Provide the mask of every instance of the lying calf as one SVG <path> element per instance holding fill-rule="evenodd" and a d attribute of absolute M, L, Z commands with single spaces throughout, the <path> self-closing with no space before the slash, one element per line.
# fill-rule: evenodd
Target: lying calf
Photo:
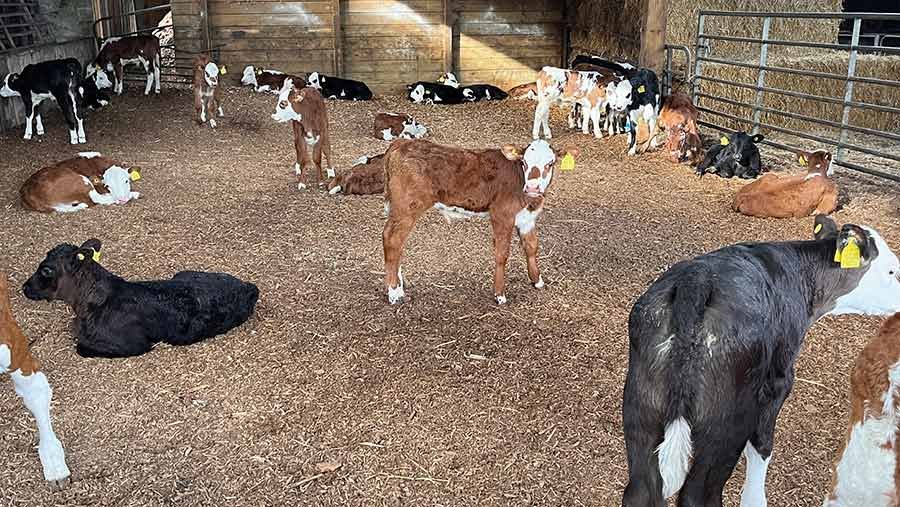
<path fill-rule="evenodd" d="M 328 186 L 330 194 L 342 193 L 347 194 L 366 195 L 383 193 L 384 187 L 384 154 L 371 157 L 363 156 L 352 166 L 350 170 L 331 179 Z"/>
<path fill-rule="evenodd" d="M 53 430 L 50 415 L 50 405 L 52 390 L 45 375 L 40 369 L 40 364 L 32 357 L 27 339 L 17 324 L 11 310 L 6 273 L 0 272 L 0 373 L 9 372 L 17 394 L 21 397 L 26 407 L 33 415 L 37 424 L 39 435 L 38 452 L 42 466 L 45 480 L 54 488 L 61 488 L 67 484 L 70 473 L 65 461 L 65 452 Z"/>
<path fill-rule="evenodd" d="M 443 84 L 420 81 L 407 85 L 408 95 L 409 100 L 414 103 L 437 104 L 460 104 L 466 100 L 461 91 L 457 88 Z"/>
<path fill-rule="evenodd" d="M 744 132 L 736 132 L 728 136 L 723 136 L 718 144 L 714 146 L 708 151 L 704 160 L 696 169 L 697 174 L 701 177 L 706 173 L 712 173 L 724 178 L 730 178 L 734 176 L 746 179 L 756 178 L 761 172 L 760 154 L 756 145 L 765 138 L 760 134 L 750 136 Z"/>
<path fill-rule="evenodd" d="M 75 315 L 73 323 L 77 353 L 84 357 L 124 357 L 145 354 L 159 341 L 174 345 L 189 345 L 226 332 L 242 324 L 253 314 L 259 291 L 255 285 L 243 282 L 228 274 L 185 271 L 177 273 L 171 280 L 129 282 L 107 271 L 97 261 L 101 245 L 98 239 L 90 239 L 80 247 L 70 244 L 61 244 L 52 249 L 23 287 L 25 296 L 31 300 L 64 301 L 71 307 Z"/>
<path fill-rule="evenodd" d="M 748 216 L 778 218 L 801 217 L 818 214 L 829 214 L 837 208 L 838 192 L 837 186 L 830 177 L 832 155 L 828 152 L 820 150 L 810 153 L 800 152 L 800 162 L 808 167 L 805 174 L 782 176 L 769 173 L 741 188 L 735 196 L 732 209 Z"/>
<path fill-rule="evenodd" d="M 244 69 L 241 81 L 242 85 L 247 86 L 253 86 L 256 92 L 269 92 L 278 95 L 283 85 L 285 80 L 289 78 L 293 80 L 294 86 L 301 88 L 306 86 L 306 80 L 300 77 L 274 70 L 264 69 L 255 69 L 253 65 L 249 65 Z"/>
<path fill-rule="evenodd" d="M 372 92 L 364 82 L 347 79 L 323 75 L 313 71 L 308 77 L 308 86 L 317 89 L 324 98 L 346 100 L 371 100 L 373 96 Z"/>
<path fill-rule="evenodd" d="M 41 169 L 27 179 L 20 189 L 20 196 L 23 206 L 28 209 L 41 212 L 75 212 L 98 204 L 102 205 L 123 204 L 141 195 L 131 190 L 131 183 L 141 178 L 138 168 L 124 168 L 120 162 L 104 157 L 96 152 L 81 152 L 78 156 Z"/>
<path fill-rule="evenodd" d="M 485 100 L 502 100 L 507 98 L 508 94 L 496 86 L 487 84 L 477 84 L 473 85 L 469 85 L 461 88 L 462 95 L 467 101 L 474 102 Z"/>
<path fill-rule="evenodd" d="M 525 83 L 511 88 L 507 93 L 509 97 L 515 100 L 537 100 L 537 87 L 536 83 Z"/>
<path fill-rule="evenodd" d="M 659 125 L 665 130 L 667 136 L 666 141 L 666 150 L 671 161 L 679 163 L 683 162 L 692 164 L 697 162 L 703 156 L 702 145 L 697 126 L 698 112 L 688 95 L 679 92 L 665 97 L 663 101 L 658 121 Z"/>
<path fill-rule="evenodd" d="M 427 132 L 427 128 L 423 125 L 415 121 L 409 114 L 387 113 L 377 113 L 374 119 L 373 136 L 377 139 L 389 141 L 399 138 L 410 139 L 421 138 L 425 136 Z"/>

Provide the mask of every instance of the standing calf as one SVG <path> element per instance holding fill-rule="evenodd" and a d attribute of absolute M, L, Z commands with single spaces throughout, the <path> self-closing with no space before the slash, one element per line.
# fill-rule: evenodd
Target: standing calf
<path fill-rule="evenodd" d="M 900 501 L 900 484 L 898 470 L 900 454 L 897 438 L 900 427 L 900 312 L 889 318 L 883 325 L 879 333 L 861 352 L 852 371 L 850 393 L 851 403 L 850 420 L 846 437 L 839 452 L 831 490 L 822 507 L 896 507 Z"/>
<path fill-rule="evenodd" d="M 405 295 L 400 260 L 404 244 L 417 219 L 433 207 L 448 218 L 490 217 L 493 235 L 495 265 L 494 274 L 494 296 L 498 304 L 506 304 L 505 271 L 512 233 L 515 228 L 524 246 L 529 278 L 536 289 L 544 286 L 537 263 L 538 240 L 534 224 L 544 205 L 544 194 L 551 182 L 558 155 L 545 140 L 535 140 L 526 149 L 507 145 L 501 149 L 469 150 L 438 145 L 424 140 L 399 140 L 392 143 L 385 156 L 385 200 L 388 216 L 383 233 L 383 244 L 388 298 L 391 304 L 399 303 Z M 578 150 L 571 148 L 566 155 L 571 163 Z"/>
<path fill-rule="evenodd" d="M 324 101 L 321 95 L 315 88 L 307 87 L 298 90 L 294 87 L 292 79 L 286 79 L 280 92 L 276 110 L 271 118 L 280 123 L 292 121 L 296 156 L 295 171 L 298 181 L 298 189 L 307 188 L 303 181 L 302 171 L 304 167 L 308 171 L 311 164 L 315 170 L 315 181 L 318 186 L 322 181 L 322 159 L 323 153 L 328 163 L 327 174 L 330 179 L 336 175 L 331 165 L 331 150 L 327 114 Z"/>
<path fill-rule="evenodd" d="M 17 394 L 21 397 L 26 407 L 34 417 L 38 428 L 39 438 L 38 452 L 42 466 L 45 480 L 54 488 L 60 488 L 66 485 L 71 473 L 66 465 L 64 449 L 53 430 L 50 415 L 50 406 L 52 390 L 45 375 L 40 369 L 40 364 L 32 355 L 28 346 L 28 341 L 17 324 L 12 313 L 6 273 L 0 271 L 0 373 L 9 372 Z"/>
<path fill-rule="evenodd" d="M 361 195 L 378 194 L 384 192 L 384 153 L 372 157 L 364 156 L 356 161 L 350 170 L 331 179 L 328 186 L 330 195 L 339 193 Z"/>
<path fill-rule="evenodd" d="M 195 112 L 198 116 L 198 121 L 202 124 L 208 121 L 211 128 L 215 128 L 217 124 L 214 118 L 216 114 L 220 117 L 225 116 L 221 104 L 221 94 L 218 84 L 218 79 L 221 69 L 206 55 L 198 55 L 194 60 L 194 72 L 193 83 Z"/>
<path fill-rule="evenodd" d="M 149 95 L 151 89 L 155 86 L 155 93 L 160 94 L 160 46 L 159 39 L 153 35 L 136 35 L 125 37 L 112 37 L 104 41 L 95 60 L 87 69 L 87 76 L 94 77 L 99 88 L 114 86 L 115 93 L 119 95 L 123 92 L 124 78 L 124 66 L 131 64 L 138 64 L 143 68 L 147 76 L 146 80 L 145 95 Z M 114 79 L 110 80 L 108 73 L 114 73 Z"/>
<path fill-rule="evenodd" d="M 832 173 L 831 165 L 832 155 L 828 152 L 819 150 L 814 152 L 800 152 L 800 162 L 807 166 L 807 174 L 780 176 L 770 173 L 766 174 L 743 187 L 736 194 L 733 202 L 732 209 L 748 216 L 778 218 L 801 217 L 817 214 L 829 214 L 837 208 L 838 192 L 837 186 L 830 177 Z"/>
<path fill-rule="evenodd" d="M 740 501 L 743 507 L 766 506 L 765 479 L 774 444 L 776 419 L 794 384 L 794 366 L 809 327 L 823 316 L 849 314 L 882 315 L 900 311 L 900 262 L 879 234 L 871 228 L 846 224 L 839 232 L 835 223 L 824 216 L 817 216 L 814 241 L 736 244 L 675 265 L 658 278 L 636 302 L 629 316 L 629 362 L 623 401 L 623 417 L 630 478 L 621 505 L 665 507 L 665 499 L 680 492 L 678 506 L 722 506 L 723 488 L 743 452 L 748 469 Z"/>

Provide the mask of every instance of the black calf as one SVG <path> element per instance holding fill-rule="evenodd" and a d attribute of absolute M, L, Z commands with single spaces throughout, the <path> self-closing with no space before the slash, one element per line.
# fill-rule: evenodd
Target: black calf
<path fill-rule="evenodd" d="M 464 98 L 471 102 L 476 102 L 482 100 L 502 100 L 507 98 L 508 94 L 501 89 L 495 86 L 487 84 L 477 84 L 475 85 L 470 85 L 460 88 Z"/>
<path fill-rule="evenodd" d="M 61 244 L 52 249 L 23 287 L 25 297 L 34 300 L 64 300 L 75 312 L 74 326 L 77 354 L 86 357 L 124 357 L 145 354 L 159 341 L 174 345 L 188 345 L 223 333 L 245 322 L 253 313 L 259 292 L 255 285 L 243 282 L 228 274 L 185 271 L 177 273 L 171 280 L 130 282 L 110 273 L 93 259 L 100 250 L 100 240 L 87 240 L 80 248 L 70 244 Z"/>
<path fill-rule="evenodd" d="M 32 121 L 36 119 L 35 127 L 37 135 L 43 135 L 44 131 L 41 116 L 37 111 L 38 104 L 47 99 L 55 100 L 61 108 L 70 132 L 70 144 L 86 143 L 82 117 L 78 110 L 77 98 L 80 94 L 78 88 L 83 79 L 82 65 L 74 58 L 68 58 L 27 65 L 20 73 L 12 73 L 7 75 L 0 90 L 0 97 L 8 97 L 21 96 L 26 112 L 26 126 L 23 138 L 27 140 L 32 138 Z"/>
<path fill-rule="evenodd" d="M 773 447 L 776 418 L 793 385 L 795 363 L 808 328 L 822 316 L 846 314 L 888 315 L 900 310 L 900 262 L 876 230 L 846 224 L 839 232 L 831 220 L 823 216 L 816 217 L 815 240 L 774 243 L 748 243 L 733 245 L 675 265 L 654 282 L 636 302 L 629 316 L 629 362 L 623 401 L 623 419 L 630 477 L 621 505 L 628 507 L 665 507 L 665 499 L 680 492 L 679 506 L 721 506 L 723 488 L 743 452 L 747 463 L 747 473 L 741 499 L 741 506 L 765 506 L 765 479 Z"/>
<path fill-rule="evenodd" d="M 371 100 L 373 96 L 372 92 L 365 83 L 358 81 L 322 75 L 316 72 L 312 72 L 307 78 L 308 86 L 318 89 L 323 97 L 329 99 L 354 100 Z"/>
<path fill-rule="evenodd" d="M 417 103 L 448 104 L 458 104 L 467 101 L 461 89 L 450 86 L 437 83 L 419 81 L 415 83 L 407 85 L 408 93 L 408 97 L 412 102 Z"/>
<path fill-rule="evenodd" d="M 712 173 L 724 178 L 730 178 L 734 176 L 746 179 L 750 179 L 758 177 L 761 171 L 760 153 L 756 145 L 765 138 L 760 134 L 750 136 L 744 132 L 736 132 L 727 137 L 723 136 L 720 143 L 709 149 L 705 158 L 695 171 L 701 177 L 706 173 Z"/>

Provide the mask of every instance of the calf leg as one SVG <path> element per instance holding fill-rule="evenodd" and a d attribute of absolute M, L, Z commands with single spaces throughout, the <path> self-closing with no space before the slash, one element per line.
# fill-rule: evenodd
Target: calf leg
<path fill-rule="evenodd" d="M 69 97 L 71 100 L 72 114 L 76 122 L 77 128 L 77 134 L 78 142 L 82 144 L 86 143 L 86 135 L 84 129 L 83 122 L 83 118 L 79 115 L 77 103 L 73 90 L 69 90 Z"/>
<path fill-rule="evenodd" d="M 404 284 L 400 263 L 403 247 L 415 223 L 418 214 L 400 216 L 392 206 L 383 231 L 383 247 L 385 263 L 385 281 L 387 288 L 388 299 L 391 305 L 398 303 L 405 297 Z"/>
<path fill-rule="evenodd" d="M 26 112 L 27 110 L 26 117 L 25 131 L 22 139 L 29 140 L 33 137 L 32 124 L 33 118 L 35 117 L 38 104 L 33 103 L 30 98 L 23 94 L 22 97 Z"/>
<path fill-rule="evenodd" d="M 217 123 L 214 117 L 215 112 L 214 99 L 212 96 L 204 98 L 203 102 L 204 116 L 208 118 L 209 124 L 211 128 L 217 128 Z"/>
<path fill-rule="evenodd" d="M 312 156 L 314 167 L 315 165 L 316 176 L 315 178 L 316 186 L 321 186 L 323 177 L 322 164 L 322 157 L 321 140 L 311 146 L 312 150 Z"/>
<path fill-rule="evenodd" d="M 538 139 L 540 136 L 540 129 L 542 125 L 544 120 L 545 110 L 549 112 L 549 102 L 543 100 L 539 100 L 537 104 L 535 109 L 532 133 L 533 139 Z"/>
<path fill-rule="evenodd" d="M 151 61 L 142 59 L 142 63 L 145 70 L 146 76 L 145 96 L 149 95 L 154 83 L 155 72 L 152 65 Z"/>
<path fill-rule="evenodd" d="M 594 136 L 599 139 L 602 138 L 602 130 L 600 125 L 600 121 L 601 111 L 599 106 L 596 106 L 591 109 L 591 119 L 593 123 Z"/>
<path fill-rule="evenodd" d="M 495 300 L 500 305 L 505 304 L 507 300 L 505 293 L 505 271 L 508 258 L 512 232 L 512 224 L 508 224 L 506 220 L 491 214 L 492 229 L 493 235 L 493 245 L 495 262 L 494 279 L 493 283 Z"/>
<path fill-rule="evenodd" d="M 635 155 L 637 146 L 636 147 L 637 130 L 639 126 L 638 123 L 636 114 L 633 111 L 628 114 L 628 119 L 630 123 L 628 131 L 628 155 Z"/>
<path fill-rule="evenodd" d="M 120 60 L 114 63 L 114 68 L 116 80 L 115 89 L 117 95 L 121 95 L 123 93 L 124 73 L 123 65 Z"/>
<path fill-rule="evenodd" d="M 539 244 L 536 230 L 532 230 L 524 234 L 519 229 L 519 234 L 525 253 L 529 278 L 535 288 L 540 289 L 544 287 L 544 283 L 541 276 L 537 260 L 537 256 L 539 248 Z"/>
<path fill-rule="evenodd" d="M 656 448 L 663 439 L 663 412 L 658 408 L 646 402 L 654 399 L 641 389 L 655 389 L 644 381 L 647 377 L 638 373 L 638 368 L 629 368 L 623 395 L 622 417 L 628 464 L 628 480 L 622 500 L 622 507 L 666 507 L 666 501 L 663 496 L 663 487 Z"/>
<path fill-rule="evenodd" d="M 40 136 L 44 135 L 45 132 L 44 127 L 42 123 L 42 119 L 40 113 L 35 114 L 35 130 L 36 134 Z"/>
<path fill-rule="evenodd" d="M 160 55 L 158 51 L 154 57 L 154 67 L 155 89 L 155 93 L 158 94 L 160 93 L 160 82 L 161 66 Z"/>
<path fill-rule="evenodd" d="M 298 183 L 298 189 L 302 190 L 306 188 L 306 186 L 303 182 L 302 168 L 305 163 L 306 157 L 306 143 L 303 134 L 303 130 L 300 123 L 296 121 L 292 121 L 294 132 L 294 141 L 296 157 L 296 162 L 294 168 Z"/>
<path fill-rule="evenodd" d="M 732 474 L 741 454 L 740 445 L 733 445 L 729 448 L 722 445 L 729 445 L 735 443 L 726 441 L 707 446 L 700 451 L 700 455 L 696 456 L 680 493 L 677 505 L 681 507 L 721 507 L 723 503 L 723 492 L 725 484 Z"/>
<path fill-rule="evenodd" d="M 76 122 L 74 96 L 67 90 L 64 92 L 54 92 L 54 96 L 62 111 L 70 133 L 70 144 L 78 144 L 79 140 L 78 133 L 78 123 Z"/>

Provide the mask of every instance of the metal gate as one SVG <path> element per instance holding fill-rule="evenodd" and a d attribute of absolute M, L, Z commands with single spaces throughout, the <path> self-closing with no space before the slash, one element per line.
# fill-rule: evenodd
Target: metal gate
<path fill-rule="evenodd" d="M 726 132 L 741 130 L 763 133 L 774 138 L 762 141 L 771 146 L 796 152 L 799 144 L 809 141 L 838 149 L 833 163 L 843 167 L 894 180 L 900 181 L 900 82 L 895 74 L 864 76 L 857 72 L 861 54 L 872 53 L 864 58 L 884 58 L 878 55 L 900 55 L 900 48 L 883 45 L 861 45 L 863 20 L 885 20 L 900 21 L 900 14 L 745 12 L 700 10 L 698 19 L 693 82 L 693 99 L 703 117 L 699 124 Z M 793 20 L 799 23 L 832 22 L 852 19 L 853 29 L 848 43 L 826 43 L 803 40 L 803 30 L 772 36 L 774 22 L 785 28 Z M 788 65 L 773 64 L 771 52 L 775 48 L 816 48 L 808 60 L 800 58 Z M 839 91 L 838 96 L 814 93 L 799 84 L 806 79 L 824 80 Z M 846 72 L 836 73 L 812 69 L 817 59 L 827 58 L 842 62 L 846 56 Z M 861 111 L 885 118 L 886 126 L 859 126 L 851 124 L 851 117 L 859 118 Z M 735 22 L 738 17 L 744 34 L 755 24 L 761 24 L 757 36 L 737 36 L 716 28 Z M 740 69 L 755 82 L 749 83 L 728 77 L 723 69 Z M 792 101 L 794 105 L 807 104 L 803 110 L 775 107 L 770 102 Z M 739 58 L 727 50 L 756 48 L 752 57 Z M 898 65 L 890 68 L 900 69 L 900 58 L 890 58 L 885 65 Z M 823 114 L 809 114 L 809 110 L 826 111 L 833 110 L 832 119 Z M 865 98 L 858 97 L 865 86 L 879 87 L 870 89 Z M 776 79 L 783 84 L 774 86 L 769 82 Z M 732 99 L 721 95 L 734 92 Z M 737 128 L 727 128 L 725 122 Z"/>
<path fill-rule="evenodd" d="M 98 18 L 94 23 L 93 30 L 97 53 L 105 40 L 115 37 L 121 37 L 144 34 L 152 34 L 160 38 L 161 73 L 160 82 L 177 83 L 181 84 L 190 83 L 193 76 L 191 66 L 187 64 L 180 64 L 176 54 L 176 49 L 170 3 L 141 9 L 136 9 L 132 11 Z M 141 27 L 137 20 L 145 14 L 158 11 L 168 11 L 167 15 L 163 17 L 162 21 L 153 26 L 145 26 Z M 130 67 L 125 67 L 125 80 L 142 82 L 146 81 L 146 75 Z M 129 31 L 122 31 L 121 27 L 130 27 L 135 29 Z"/>

